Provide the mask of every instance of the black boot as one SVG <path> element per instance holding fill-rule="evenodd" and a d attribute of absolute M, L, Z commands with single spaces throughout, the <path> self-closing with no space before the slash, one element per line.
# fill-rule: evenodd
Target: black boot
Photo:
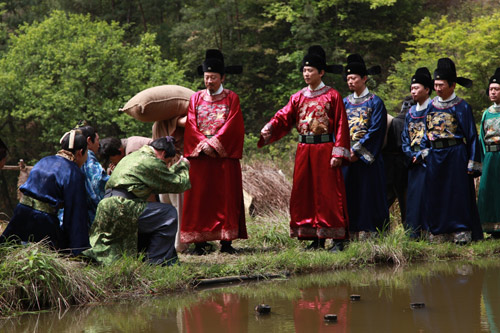
<path fill-rule="evenodd" d="M 326 239 L 319 239 L 317 238 L 313 240 L 310 245 L 309 245 L 304 249 L 308 250 L 311 250 L 324 249 L 325 245 L 325 243 Z"/>
<path fill-rule="evenodd" d="M 206 242 L 202 242 L 200 243 L 195 243 L 195 247 L 191 254 L 200 255 L 205 255 L 209 253 L 213 250 L 213 246 L 210 244 Z"/>
<path fill-rule="evenodd" d="M 234 254 L 237 253 L 237 250 L 231 246 L 232 242 L 233 241 L 225 241 L 221 240 L 220 243 L 221 246 L 220 251 L 222 253 Z"/>
<path fill-rule="evenodd" d="M 329 252 L 335 253 L 340 252 L 344 250 L 344 242 L 342 241 L 338 241 L 338 240 L 333 242 L 333 246 L 329 249 Z"/>

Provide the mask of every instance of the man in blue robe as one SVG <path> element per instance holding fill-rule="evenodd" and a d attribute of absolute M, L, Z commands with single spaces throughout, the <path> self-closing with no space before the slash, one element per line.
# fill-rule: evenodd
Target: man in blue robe
<path fill-rule="evenodd" d="M 427 230 L 426 221 L 423 217 L 423 204 L 425 196 L 425 174 L 426 168 L 423 162 L 422 155 L 426 152 L 424 144 L 425 140 L 425 115 L 427 107 L 431 103 L 430 95 L 433 89 L 433 81 L 430 72 L 425 66 L 417 69 L 416 73 L 412 76 L 410 88 L 412 99 L 416 104 L 412 106 L 406 116 L 403 131 L 401 136 L 402 140 L 402 150 L 410 160 L 410 165 L 408 171 L 408 181 L 406 221 L 408 227 L 412 238 L 419 237 L 422 230 Z"/>
<path fill-rule="evenodd" d="M 87 219 L 87 210 L 85 184 L 85 176 L 80 168 L 87 159 L 87 142 L 85 136 L 78 131 L 73 130 L 64 135 L 61 141 L 62 149 L 55 155 L 42 158 L 33 168 L 26 182 L 19 188 L 24 196 L 14 210 L 14 214 L 4 232 L 0 237 L 0 244 L 10 239 L 23 242 L 32 241 L 36 242 L 46 239 L 52 247 L 68 252 L 73 255 L 77 255 L 85 249 L 89 248 L 89 235 Z M 57 215 L 57 211 L 64 207 L 64 223 L 60 225 Z"/>
<path fill-rule="evenodd" d="M 472 80 L 457 76 L 454 62 L 448 58 L 440 58 L 434 73 L 434 88 L 437 95 L 428 106 L 426 113 L 426 137 L 429 154 L 425 156 L 426 170 L 425 184 L 426 188 L 425 207 L 424 215 L 428 225 L 429 237 L 431 241 L 452 241 L 458 244 L 464 244 L 472 240 L 478 240 L 483 238 L 475 197 L 475 191 L 473 179 L 481 174 L 480 145 L 471 107 L 463 99 L 456 96 L 454 91 L 457 83 L 467 88 L 472 86 Z"/>
<path fill-rule="evenodd" d="M 348 117 L 351 141 L 351 164 L 344 169 L 349 219 L 349 226 L 350 236 L 355 239 L 362 239 L 373 236 L 385 229 L 389 219 L 389 214 L 387 206 L 386 183 L 384 164 L 381 153 L 387 126 L 387 112 L 383 101 L 377 96 L 369 91 L 366 85 L 368 79 L 367 75 L 380 73 L 380 66 L 375 66 L 367 70 L 361 55 L 353 54 L 347 58 L 347 65 L 345 69 L 345 73 L 349 89 L 353 93 L 344 99 L 345 108 Z"/>
<path fill-rule="evenodd" d="M 78 125 L 75 129 L 79 130 L 87 139 L 88 157 L 82 167 L 82 170 L 85 175 L 85 185 L 87 196 L 87 203 L 88 221 L 90 227 L 94 221 L 98 203 L 103 199 L 105 192 L 105 185 L 109 178 L 106 172 L 99 162 L 96 155 L 100 147 L 99 135 L 95 129 L 84 121 L 82 125 Z M 62 208 L 58 214 L 60 222 L 63 223 L 64 211 Z"/>

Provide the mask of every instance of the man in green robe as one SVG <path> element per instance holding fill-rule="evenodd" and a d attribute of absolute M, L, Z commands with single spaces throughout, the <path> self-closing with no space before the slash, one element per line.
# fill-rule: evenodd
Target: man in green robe
<path fill-rule="evenodd" d="M 493 104 L 483 112 L 480 130 L 480 140 L 482 147 L 482 174 L 479 189 L 477 203 L 481 222 L 484 232 L 491 234 L 492 238 L 500 239 L 500 188 L 498 185 L 500 181 L 500 66 L 489 80 L 488 91 L 488 96 Z"/>
<path fill-rule="evenodd" d="M 98 206 L 94 223 L 91 230 L 90 243 L 92 247 L 84 253 L 101 264 L 108 264 L 125 254 L 130 255 L 137 255 L 138 236 L 147 237 L 146 252 L 146 258 L 150 263 L 168 265 L 175 263 L 178 260 L 174 245 L 178 222 L 176 209 L 172 205 L 163 203 L 145 201 L 153 194 L 183 192 L 190 188 L 189 175 L 189 162 L 183 158 L 171 166 L 175 154 L 174 139 L 170 137 L 162 137 L 123 158 L 117 165 L 107 183 L 105 196 Z"/>

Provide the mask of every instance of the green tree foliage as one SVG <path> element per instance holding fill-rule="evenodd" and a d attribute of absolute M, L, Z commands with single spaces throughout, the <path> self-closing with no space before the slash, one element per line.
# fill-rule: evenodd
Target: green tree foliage
<path fill-rule="evenodd" d="M 151 125 L 138 122 L 117 110 L 131 97 L 143 89 L 160 84 L 173 84 L 188 85 L 183 79 L 183 72 L 179 70 L 175 62 L 162 59 L 159 45 L 155 45 L 155 35 L 146 32 L 135 46 L 124 41 L 124 30 L 115 22 L 109 23 L 91 19 L 89 15 L 66 14 L 56 10 L 45 21 L 21 26 L 17 35 L 11 35 L 7 52 L 0 60 L 0 123 L 2 135 L 17 139 L 9 142 L 13 152 L 26 159 L 37 158 L 44 154 L 53 153 L 62 134 L 76 125 L 78 120 L 85 119 L 97 127 L 101 135 L 151 135 Z"/>
<path fill-rule="evenodd" d="M 486 16 L 475 17 L 470 21 L 450 21 L 448 17 L 444 16 L 439 20 L 433 21 L 426 17 L 414 30 L 412 35 L 413 39 L 407 42 L 406 51 L 401 55 L 401 60 L 395 64 L 394 69 L 389 76 L 383 90 L 383 95 L 385 102 L 389 109 L 397 108 L 404 96 L 409 94 L 409 82 L 416 69 L 423 66 L 428 67 L 431 73 L 435 70 L 438 58 L 449 57 L 455 62 L 458 76 L 469 78 L 473 80 L 473 87 L 469 89 L 464 88 L 457 85 L 457 95 L 463 98 L 472 106 L 476 120 L 480 119 L 482 112 L 490 103 L 485 93 L 489 78 L 500 65 L 500 29 L 500 13 L 496 13 Z"/>
<path fill-rule="evenodd" d="M 281 107 L 286 104 L 290 95 L 304 86 L 299 64 L 307 48 L 314 44 L 321 44 L 327 52 L 328 63 L 344 64 L 347 53 L 362 53 L 369 65 L 380 64 L 386 69 L 390 63 L 390 55 L 395 56 L 404 49 L 398 42 L 410 34 L 412 25 L 418 22 L 424 15 L 422 8 L 425 1 L 405 0 L 361 0 L 349 1 L 345 0 L 323 1 L 297 0 L 284 1 L 258 0 L 194 0 L 185 3 L 180 12 L 181 20 L 172 28 L 171 39 L 182 51 L 181 62 L 188 76 L 196 80 L 195 70 L 203 58 L 205 48 L 219 48 L 225 53 L 228 65 L 238 63 L 244 65 L 244 75 L 228 77 L 228 87 L 239 93 L 244 111 L 247 132 L 256 132 Z M 349 92 L 341 76 L 328 74 L 325 78 L 325 83 L 335 86 L 344 95 Z"/>

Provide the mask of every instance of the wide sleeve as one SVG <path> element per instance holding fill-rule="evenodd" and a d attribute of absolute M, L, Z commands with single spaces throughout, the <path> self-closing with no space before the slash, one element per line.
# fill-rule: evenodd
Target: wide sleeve
<path fill-rule="evenodd" d="M 62 185 L 63 189 L 64 206 L 63 231 L 66 240 L 68 241 L 67 246 L 73 255 L 77 255 L 87 248 L 90 248 L 89 239 L 89 227 L 87 219 L 87 205 L 85 185 L 85 176 L 81 170 L 75 165 L 69 176 Z"/>
<path fill-rule="evenodd" d="M 148 189 L 149 193 L 159 194 L 164 193 L 180 193 L 190 189 L 189 172 L 189 163 L 187 162 L 181 161 L 169 167 L 161 160 L 155 157 L 150 157 L 144 162 L 144 169 L 140 172 L 141 174 L 136 176 L 140 177 L 141 181 Z"/>
<path fill-rule="evenodd" d="M 98 161 L 95 155 L 89 153 L 89 157 L 83 167 L 83 170 L 86 176 L 86 188 L 87 194 L 93 207 L 87 207 L 90 209 L 96 210 L 98 204 L 104 196 L 105 188 L 106 184 L 109 179 L 109 177 Z"/>
<path fill-rule="evenodd" d="M 403 129 L 401 133 L 402 146 L 402 150 L 405 155 L 411 159 L 415 156 L 417 152 L 414 152 L 411 148 L 411 141 L 409 133 L 409 124 L 411 120 L 410 112 L 409 111 L 406 115 Z"/>
<path fill-rule="evenodd" d="M 215 149 L 219 157 L 227 158 L 242 159 L 244 136 L 244 123 L 238 95 L 234 92 L 230 92 L 227 98 L 228 98 L 230 109 L 228 117 L 223 125 L 212 138 L 207 139 L 207 142 L 211 147 Z"/>
<path fill-rule="evenodd" d="M 485 136 L 484 129 L 484 123 L 486 115 L 488 111 L 488 109 L 486 109 L 483 113 L 480 125 L 480 135 L 479 137 L 481 145 L 481 151 L 480 149 L 481 155 L 481 161 L 485 160 L 484 159 L 484 156 L 486 152 L 484 137 Z"/>
<path fill-rule="evenodd" d="M 467 167 L 468 171 L 473 173 L 474 177 L 480 176 L 482 167 L 481 166 L 481 154 L 480 150 L 481 148 L 475 124 L 471 107 L 467 103 L 461 112 L 457 112 L 457 117 L 459 124 L 463 131 L 464 136 L 466 143 L 467 153 L 468 159 L 468 163 Z"/>
<path fill-rule="evenodd" d="M 382 148 L 386 132 L 387 122 L 387 112 L 384 104 L 382 100 L 375 95 L 372 101 L 372 113 L 368 125 L 367 133 L 357 142 L 351 148 L 360 159 L 362 161 L 367 164 L 372 164 L 379 154 Z"/>
<path fill-rule="evenodd" d="M 290 131 L 296 123 L 297 113 L 297 106 L 296 108 L 297 103 L 296 98 L 292 95 L 287 105 L 278 111 L 265 126 L 271 128 L 271 136 L 268 142 L 266 142 L 261 135 L 258 145 L 259 148 L 279 140 L 280 139 L 290 132 Z"/>
<path fill-rule="evenodd" d="M 201 95 L 199 91 L 191 96 L 190 101 L 188 108 L 188 112 L 186 121 L 184 137 L 184 155 L 187 157 L 191 156 L 200 142 L 206 139 L 206 136 L 199 130 L 197 125 L 196 110 L 196 105 L 197 105 Z"/>
<path fill-rule="evenodd" d="M 342 165 L 347 165 L 350 161 L 350 142 L 349 127 L 347 115 L 344 104 L 341 97 L 339 93 L 334 93 L 332 97 L 332 107 L 334 122 L 334 132 L 333 134 L 335 138 L 334 146 L 332 150 L 332 157 L 342 158 Z"/>

